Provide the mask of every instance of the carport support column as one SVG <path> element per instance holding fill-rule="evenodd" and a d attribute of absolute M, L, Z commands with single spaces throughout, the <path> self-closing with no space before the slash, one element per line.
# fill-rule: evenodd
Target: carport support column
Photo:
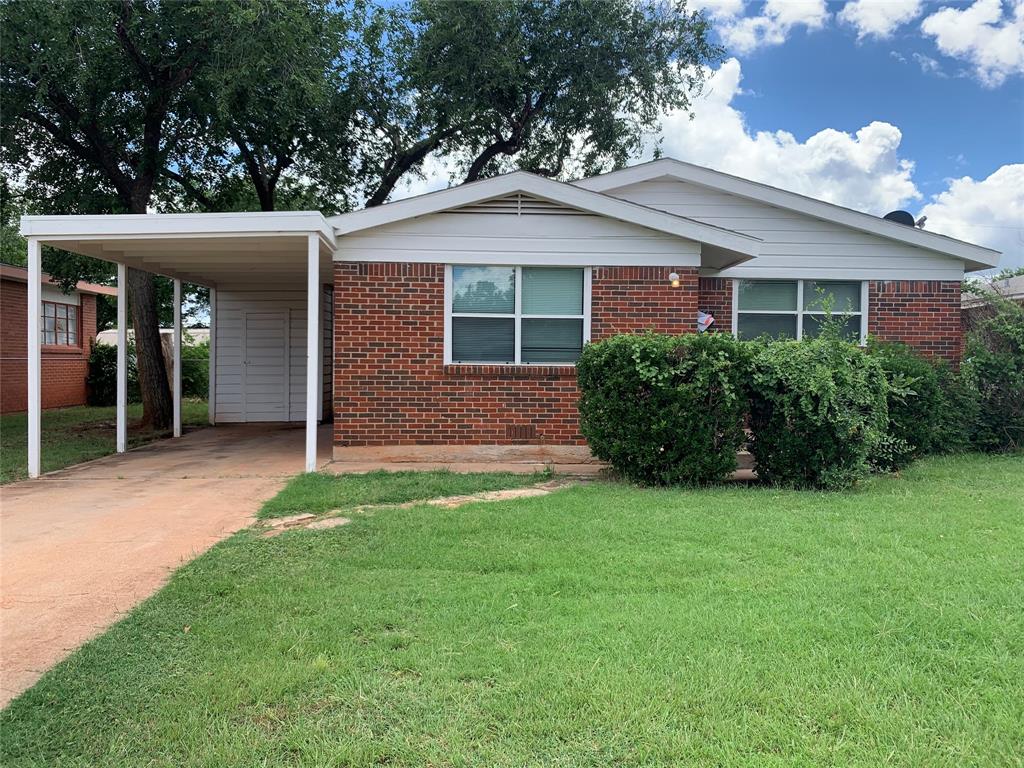
<path fill-rule="evenodd" d="M 41 330 L 40 326 L 42 313 L 41 296 L 41 246 L 37 239 L 29 237 L 27 245 L 28 275 L 27 330 L 27 349 L 28 443 L 27 447 L 28 467 L 29 478 L 39 478 L 41 466 Z"/>
<path fill-rule="evenodd" d="M 212 426 L 216 421 L 216 366 L 217 326 L 216 322 L 217 312 L 217 291 L 212 286 L 209 290 L 209 332 L 208 383 L 208 421 Z"/>
<path fill-rule="evenodd" d="M 125 452 L 127 441 L 127 303 L 127 291 L 126 268 L 125 264 L 117 264 L 117 347 L 116 370 L 116 452 L 121 453 Z"/>
<path fill-rule="evenodd" d="M 319 364 L 320 354 L 320 313 L 319 236 L 315 232 L 307 235 L 307 329 L 306 333 L 307 349 L 306 393 L 306 434 L 305 471 L 312 472 L 316 470 L 317 462 L 317 430 L 320 372 Z"/>
<path fill-rule="evenodd" d="M 181 294 L 181 279 L 173 279 L 173 385 L 172 389 L 173 407 L 173 437 L 180 437 L 182 433 L 181 401 L 182 379 L 182 359 L 181 355 L 182 341 Z"/>

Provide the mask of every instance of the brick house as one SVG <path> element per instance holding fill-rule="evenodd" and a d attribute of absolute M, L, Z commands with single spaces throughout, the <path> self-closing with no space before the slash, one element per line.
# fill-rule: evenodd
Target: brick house
<path fill-rule="evenodd" d="M 72 293 L 64 294 L 48 276 L 43 274 L 41 287 L 42 317 L 41 323 L 42 409 L 86 404 L 86 380 L 88 372 L 88 359 L 96 334 L 96 295 L 116 295 L 116 288 L 79 281 Z M 27 343 L 28 269 L 0 263 L 0 414 L 27 410 Z"/>
<path fill-rule="evenodd" d="M 828 307 L 841 314 L 850 339 L 863 343 L 869 335 L 908 342 L 926 354 L 956 363 L 961 353 L 960 285 L 965 273 L 997 265 L 999 252 L 680 161 L 665 159 L 570 183 L 518 172 L 328 218 L 317 212 L 25 218 L 22 228 L 32 253 L 43 243 L 211 287 L 210 422 L 305 421 L 307 469 L 316 467 L 316 422 L 332 420 L 335 458 L 400 450 L 438 460 L 462 446 L 521 446 L 553 456 L 586 453 L 577 423 L 574 362 L 586 342 L 629 331 L 697 332 L 698 313 L 714 315 L 712 329 L 750 338 L 766 333 L 800 338 L 815 334 Z"/>

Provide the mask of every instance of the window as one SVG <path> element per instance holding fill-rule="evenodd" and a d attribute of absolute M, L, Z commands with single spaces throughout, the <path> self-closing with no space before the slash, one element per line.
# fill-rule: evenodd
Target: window
<path fill-rule="evenodd" d="M 47 345 L 78 346 L 78 306 L 61 303 L 43 301 L 42 343 Z"/>
<path fill-rule="evenodd" d="M 857 281 L 767 280 L 736 280 L 734 294 L 734 325 L 738 338 L 749 339 L 764 335 L 775 337 L 780 336 L 797 339 L 818 336 L 829 305 L 833 315 L 843 316 L 844 332 L 851 340 L 864 344 L 867 332 L 866 313 L 866 283 Z"/>
<path fill-rule="evenodd" d="M 579 356 L 583 345 L 589 338 L 589 269 L 583 268 L 515 267 L 509 266 L 451 266 L 447 271 L 446 342 L 445 362 L 496 364 L 573 364 Z"/>

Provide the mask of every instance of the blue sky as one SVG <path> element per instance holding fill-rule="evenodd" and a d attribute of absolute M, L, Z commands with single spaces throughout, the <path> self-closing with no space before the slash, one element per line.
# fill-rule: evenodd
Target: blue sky
<path fill-rule="evenodd" d="M 1024 0 L 834 0 L 689 0 L 689 7 L 705 10 L 727 52 L 724 62 L 709 71 L 705 91 L 693 102 L 693 119 L 685 112 L 667 113 L 636 163 L 650 158 L 659 145 L 663 154 L 877 215 L 899 208 L 927 217 L 926 229 L 1003 251 L 1000 267 L 1024 267 Z M 447 186 L 454 166 L 449 158 L 428 158 L 423 178 L 405 186 L 396 197 Z"/>

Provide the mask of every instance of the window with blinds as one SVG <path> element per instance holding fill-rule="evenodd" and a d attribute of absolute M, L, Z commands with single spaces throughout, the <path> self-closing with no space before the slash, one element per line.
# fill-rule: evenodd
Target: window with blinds
<path fill-rule="evenodd" d="M 582 268 L 516 267 L 502 266 L 452 266 L 450 270 L 450 300 L 448 308 L 449 353 L 447 362 L 497 364 L 570 364 L 576 361 L 589 334 L 586 301 L 587 270 Z"/>
<path fill-rule="evenodd" d="M 842 323 L 844 333 L 850 340 L 864 343 L 866 334 L 866 315 L 864 309 L 865 285 L 859 281 L 767 280 L 738 280 L 735 291 L 736 311 L 736 331 L 739 338 L 748 339 L 764 336 L 799 339 L 815 337 L 819 334 L 824 320 L 830 313 Z"/>
<path fill-rule="evenodd" d="M 73 346 L 78 346 L 78 306 L 48 301 L 42 301 L 42 343 L 46 345 Z"/>

